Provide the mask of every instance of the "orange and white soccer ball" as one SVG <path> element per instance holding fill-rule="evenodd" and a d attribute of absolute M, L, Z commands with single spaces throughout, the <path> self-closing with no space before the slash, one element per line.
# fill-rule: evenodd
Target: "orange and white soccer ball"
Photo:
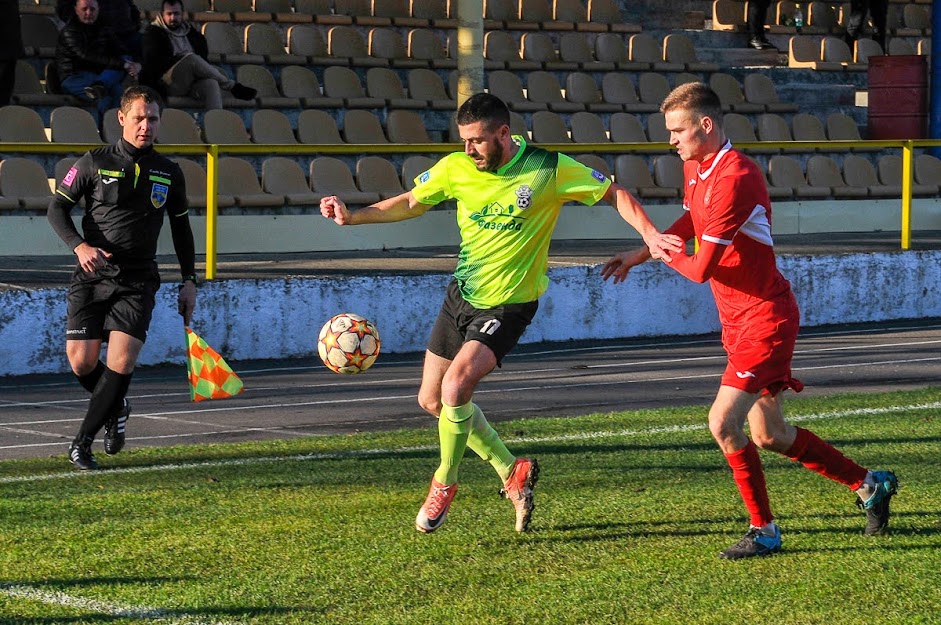
<path fill-rule="evenodd" d="M 326 366 L 333 371 L 342 374 L 356 374 L 367 370 L 377 359 L 380 349 L 380 340 L 378 330 L 369 320 L 352 313 L 342 313 L 333 317 L 323 325 L 318 338 L 318 354 Z"/>

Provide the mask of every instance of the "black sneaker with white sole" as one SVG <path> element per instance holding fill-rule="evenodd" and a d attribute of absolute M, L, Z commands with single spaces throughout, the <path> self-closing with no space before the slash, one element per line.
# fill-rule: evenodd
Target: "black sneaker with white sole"
<path fill-rule="evenodd" d="M 126 423 L 131 412 L 131 408 L 128 400 L 124 397 L 122 407 L 105 423 L 104 446 L 106 454 L 111 455 L 119 453 L 124 447 L 126 438 L 125 437 Z"/>
<path fill-rule="evenodd" d="M 69 458 L 72 464 L 79 470 L 94 470 L 98 469 L 97 463 L 91 451 L 91 443 L 77 443 L 73 442 L 69 449 Z"/>
<path fill-rule="evenodd" d="M 770 536 L 763 534 L 760 528 L 751 527 L 744 537 L 735 544 L 719 553 L 720 558 L 734 560 L 771 555 L 780 551 L 782 542 L 780 530 L 775 524 L 774 535 Z"/>

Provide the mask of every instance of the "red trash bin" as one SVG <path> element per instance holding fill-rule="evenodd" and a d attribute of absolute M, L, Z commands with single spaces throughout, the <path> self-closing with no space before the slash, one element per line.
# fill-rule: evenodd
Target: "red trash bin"
<path fill-rule="evenodd" d="M 874 56 L 868 58 L 868 139 L 926 139 L 928 111 L 927 57 L 923 55 L 899 55 L 895 56 Z"/>

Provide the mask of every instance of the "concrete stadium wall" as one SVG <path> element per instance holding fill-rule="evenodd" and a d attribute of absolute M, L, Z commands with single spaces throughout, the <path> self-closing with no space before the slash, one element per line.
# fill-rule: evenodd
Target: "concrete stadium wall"
<path fill-rule="evenodd" d="M 324 320 L 339 312 L 355 312 L 373 320 L 380 331 L 384 353 L 421 352 L 450 276 L 445 274 L 380 278 L 367 276 L 344 279 L 225 280 L 201 285 L 193 328 L 229 360 L 315 358 L 315 338 Z M 718 331 L 716 312 L 708 286 L 690 283 L 664 265 L 651 262 L 634 269 L 627 282 L 617 286 L 600 280 L 600 264 L 550 268 L 551 287 L 540 302 L 540 310 L 522 342 L 697 334 Z M 941 251 L 911 251 L 907 252 L 819 256 L 782 256 L 779 262 L 782 272 L 791 280 L 802 308 L 803 326 L 941 316 Z M 64 355 L 65 288 L 36 290 L 9 290 L 0 292 L 0 376 L 69 371 Z M 184 333 L 176 308 L 176 286 L 166 285 L 160 289 L 151 331 L 140 360 L 143 365 L 184 362 Z"/>

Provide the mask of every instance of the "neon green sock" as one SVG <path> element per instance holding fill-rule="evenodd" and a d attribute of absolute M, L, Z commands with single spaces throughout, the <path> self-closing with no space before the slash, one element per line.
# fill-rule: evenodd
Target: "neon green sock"
<path fill-rule="evenodd" d="M 483 459 L 489 462 L 496 471 L 504 483 L 509 477 L 516 460 L 515 456 L 511 454 L 497 433 L 489 423 L 480 409 L 475 404 L 471 404 L 474 411 L 471 420 L 471 428 L 468 439 L 467 445 Z"/>
<path fill-rule="evenodd" d="M 440 483 L 446 485 L 454 484 L 457 480 L 458 469 L 467 445 L 468 436 L 471 429 L 471 424 L 470 420 L 473 414 L 473 404 L 469 402 L 464 405 L 456 407 L 443 405 L 439 417 L 439 434 L 441 462 L 433 477 Z"/>

